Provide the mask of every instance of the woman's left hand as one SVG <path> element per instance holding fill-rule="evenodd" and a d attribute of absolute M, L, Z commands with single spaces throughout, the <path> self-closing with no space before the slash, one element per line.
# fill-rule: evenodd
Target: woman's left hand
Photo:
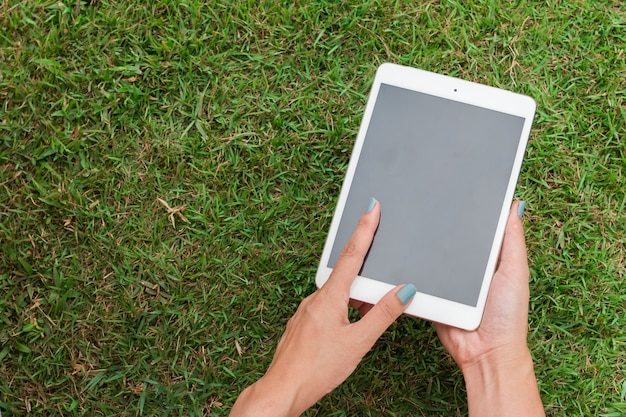
<path fill-rule="evenodd" d="M 345 247 L 328 281 L 317 291 L 302 301 L 294 316 L 290 319 L 279 343 L 272 363 L 264 376 L 240 395 L 231 412 L 231 416 L 297 416 L 339 385 L 348 377 L 382 334 L 402 313 L 416 292 L 412 285 L 396 287 L 387 294 L 363 317 L 357 322 L 351 323 L 348 318 L 348 309 L 350 288 L 363 263 L 370 246 L 380 218 L 380 205 L 373 199 L 351 238 Z"/>

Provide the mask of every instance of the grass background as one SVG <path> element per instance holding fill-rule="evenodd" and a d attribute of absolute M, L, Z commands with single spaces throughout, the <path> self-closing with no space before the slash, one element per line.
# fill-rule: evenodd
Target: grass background
<path fill-rule="evenodd" d="M 388 61 L 452 75 L 528 94 L 539 106 L 516 196 L 527 201 L 526 229 L 532 271 L 529 343 L 548 416 L 626 416 L 625 166 L 626 8 L 622 1 L 322 1 L 300 2 L 258 1 L 4 1 L 0 2 L 0 409 L 3 415 L 225 415 L 241 390 L 264 373 L 285 324 L 302 298 L 315 290 L 313 278 L 376 66 Z M 305 414 L 309 416 L 423 416 L 464 415 L 467 411 L 463 378 L 440 345 L 430 323 L 404 317 L 391 327 L 348 381 Z"/>

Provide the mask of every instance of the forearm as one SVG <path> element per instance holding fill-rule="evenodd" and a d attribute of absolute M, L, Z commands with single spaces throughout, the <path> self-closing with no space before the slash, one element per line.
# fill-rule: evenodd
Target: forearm
<path fill-rule="evenodd" d="M 466 367 L 463 371 L 467 389 L 469 413 L 470 417 L 508 416 L 525 417 L 543 417 L 545 414 L 539 393 L 530 352 L 525 348 L 516 353 L 507 352 L 503 354 L 499 352 L 494 354 Z"/>

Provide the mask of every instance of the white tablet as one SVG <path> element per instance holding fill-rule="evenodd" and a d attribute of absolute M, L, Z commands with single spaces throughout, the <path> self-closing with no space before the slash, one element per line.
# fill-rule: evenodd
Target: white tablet
<path fill-rule="evenodd" d="M 321 287 L 330 275 L 337 260 L 371 197 L 377 198 L 381 206 L 380 224 L 362 269 L 351 290 L 351 298 L 374 304 L 397 284 L 413 283 L 419 292 L 406 310 L 408 314 L 466 329 L 476 329 L 480 323 L 499 252 L 535 110 L 535 102 L 527 96 L 442 75 L 392 64 L 383 64 L 377 72 L 341 191 L 316 277 L 316 284 Z"/>

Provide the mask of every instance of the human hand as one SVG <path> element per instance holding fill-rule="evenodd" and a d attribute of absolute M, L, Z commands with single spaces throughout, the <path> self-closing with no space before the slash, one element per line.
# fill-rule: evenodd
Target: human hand
<path fill-rule="evenodd" d="M 494 416 L 545 416 L 537 385 L 532 359 L 527 344 L 529 289 L 529 271 L 521 216 L 524 209 L 524 203 L 514 203 L 510 212 L 498 264 L 491 285 L 482 321 L 478 329 L 471 331 L 464 330 L 437 323 L 435 326 L 440 340 L 459 366 L 464 376 L 467 390 L 469 415 L 485 417 Z"/>
<path fill-rule="evenodd" d="M 416 291 L 413 285 L 399 286 L 390 291 L 357 322 L 349 323 L 348 310 L 350 288 L 363 263 L 365 255 L 369 249 L 380 218 L 380 206 L 373 198 L 350 240 L 344 249 L 328 281 L 314 293 L 302 301 L 295 314 L 289 321 L 277 348 L 274 358 L 266 374 L 257 382 L 242 392 L 231 412 L 231 416 L 297 416 L 343 382 L 352 372 L 381 335 L 402 313 Z"/>
<path fill-rule="evenodd" d="M 498 263 L 491 285 L 482 321 L 479 327 L 473 332 L 438 323 L 435 326 L 440 340 L 462 370 L 489 356 L 497 353 L 502 350 L 511 351 L 527 351 L 527 342 L 529 287 L 529 272 L 522 221 L 518 212 L 520 203 L 514 203 L 510 212 Z"/>

